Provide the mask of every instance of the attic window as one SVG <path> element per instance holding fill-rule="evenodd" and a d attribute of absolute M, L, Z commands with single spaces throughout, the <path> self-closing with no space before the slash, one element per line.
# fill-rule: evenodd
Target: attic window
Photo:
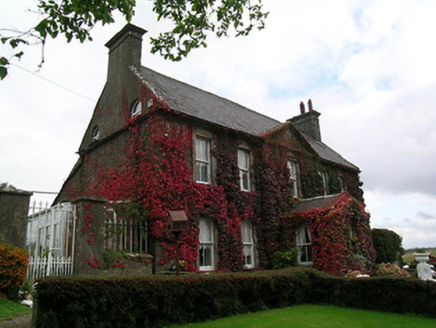
<path fill-rule="evenodd" d="M 92 142 L 95 142 L 99 140 L 100 136 L 100 130 L 98 126 L 95 126 L 92 131 Z"/>
<path fill-rule="evenodd" d="M 141 101 L 137 100 L 136 100 L 131 108 L 131 118 L 132 118 L 141 114 L 142 112 L 142 105 Z"/>

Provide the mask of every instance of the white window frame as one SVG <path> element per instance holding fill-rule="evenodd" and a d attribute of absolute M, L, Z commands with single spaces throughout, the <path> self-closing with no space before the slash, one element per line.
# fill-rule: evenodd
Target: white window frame
<path fill-rule="evenodd" d="M 211 140 L 200 136 L 195 136 L 195 168 L 194 170 L 195 180 L 197 183 L 210 184 L 211 182 L 211 158 L 210 154 L 211 144 Z M 205 142 L 206 147 L 204 156 L 200 156 L 197 142 Z M 206 167 L 206 177 L 202 177 L 202 167 Z"/>
<path fill-rule="evenodd" d="M 250 154 L 249 150 L 241 148 L 239 148 L 238 151 L 238 164 L 240 180 L 240 187 L 242 191 L 251 191 L 250 172 Z M 247 186 L 244 186 L 244 177 L 246 177 Z"/>
<path fill-rule="evenodd" d="M 142 102 L 140 100 L 136 100 L 131 108 L 131 118 L 133 118 L 137 116 L 142 114 Z"/>
<path fill-rule="evenodd" d="M 100 138 L 100 130 L 98 126 L 95 126 L 92 131 L 92 142 L 97 142 Z"/>
<path fill-rule="evenodd" d="M 213 221 L 210 219 L 200 218 L 199 227 L 199 247 L 198 262 L 198 266 L 200 271 L 213 271 L 215 268 L 215 243 L 214 238 L 215 230 Z M 208 250 L 210 251 L 210 265 L 204 265 L 201 259 L 205 257 L 203 252 Z M 205 225 L 208 226 L 209 232 L 210 232 L 209 236 L 205 236 L 205 233 L 202 234 L 202 226 L 204 229 Z"/>
<path fill-rule="evenodd" d="M 327 196 L 329 192 L 328 183 L 329 180 L 327 172 L 323 171 L 321 171 L 317 173 L 319 173 L 322 179 L 323 187 L 323 195 L 326 196 Z"/>
<path fill-rule="evenodd" d="M 346 191 L 345 184 L 345 180 L 343 176 L 339 175 L 338 178 L 340 186 L 340 191 L 342 192 Z"/>
<path fill-rule="evenodd" d="M 243 249 L 244 269 L 250 269 L 255 267 L 254 250 L 254 242 L 252 226 L 251 225 L 249 221 L 243 220 L 241 223 L 241 233 L 242 237 Z"/>
<path fill-rule="evenodd" d="M 287 165 L 289 170 L 290 178 L 290 182 L 293 184 L 292 187 L 293 198 L 297 198 L 299 197 L 298 180 L 298 165 L 296 161 L 294 160 L 288 160 Z"/>
<path fill-rule="evenodd" d="M 313 265 L 312 255 L 313 257 L 312 250 L 312 246 L 311 235 L 309 226 L 305 224 L 299 227 L 296 232 L 296 245 L 299 249 L 298 260 L 298 264 L 303 265 Z"/>

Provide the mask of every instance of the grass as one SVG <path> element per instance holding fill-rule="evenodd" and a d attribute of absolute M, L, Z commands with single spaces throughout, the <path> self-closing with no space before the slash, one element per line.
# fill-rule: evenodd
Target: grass
<path fill-rule="evenodd" d="M 316 305 L 301 305 L 291 307 L 224 318 L 218 320 L 177 327 L 204 328 L 250 328 L 254 327 L 271 328 L 279 327 L 308 328 L 312 327 L 321 328 L 343 328 L 347 327 L 360 328 L 388 328 L 392 327 L 399 328 L 403 327 L 406 328 L 414 327 L 427 328 L 432 328 L 436 327 L 436 318 L 429 318 L 411 315 L 404 315 L 363 310 Z"/>
<path fill-rule="evenodd" d="M 18 315 L 27 314 L 33 312 L 31 311 L 33 310 L 28 307 L 15 302 L 11 301 L 6 298 L 1 298 L 0 301 L 0 319 L 6 318 L 10 318 L 14 317 Z"/>
<path fill-rule="evenodd" d="M 410 262 L 414 260 L 414 258 L 413 254 L 423 250 L 425 249 L 420 250 L 418 249 L 412 249 L 410 250 L 406 250 L 404 255 L 402 256 L 404 263 L 409 264 L 410 264 Z M 428 248 L 424 250 L 426 251 L 425 252 L 431 253 L 434 256 L 436 256 L 436 248 Z"/>

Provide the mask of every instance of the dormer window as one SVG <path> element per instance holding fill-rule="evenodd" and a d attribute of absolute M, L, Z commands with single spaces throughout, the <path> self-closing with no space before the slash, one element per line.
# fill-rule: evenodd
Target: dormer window
<path fill-rule="evenodd" d="M 95 142 L 99 140 L 100 136 L 100 130 L 98 126 L 95 126 L 92 131 L 92 142 Z"/>
<path fill-rule="evenodd" d="M 136 100 L 133 105 L 131 109 L 131 118 L 133 118 L 141 114 L 142 112 L 142 105 L 141 101 L 137 100 Z"/>

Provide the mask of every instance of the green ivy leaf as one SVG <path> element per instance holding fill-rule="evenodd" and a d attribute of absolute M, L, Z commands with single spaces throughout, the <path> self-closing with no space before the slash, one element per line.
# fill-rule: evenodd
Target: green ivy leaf
<path fill-rule="evenodd" d="M 45 38 L 47 35 L 47 27 L 48 23 L 47 19 L 43 19 L 35 28 L 35 30 L 39 33 L 42 38 Z"/>
<path fill-rule="evenodd" d="M 4 66 L 9 65 L 9 63 L 8 59 L 4 57 L 0 57 L 0 66 Z"/>

